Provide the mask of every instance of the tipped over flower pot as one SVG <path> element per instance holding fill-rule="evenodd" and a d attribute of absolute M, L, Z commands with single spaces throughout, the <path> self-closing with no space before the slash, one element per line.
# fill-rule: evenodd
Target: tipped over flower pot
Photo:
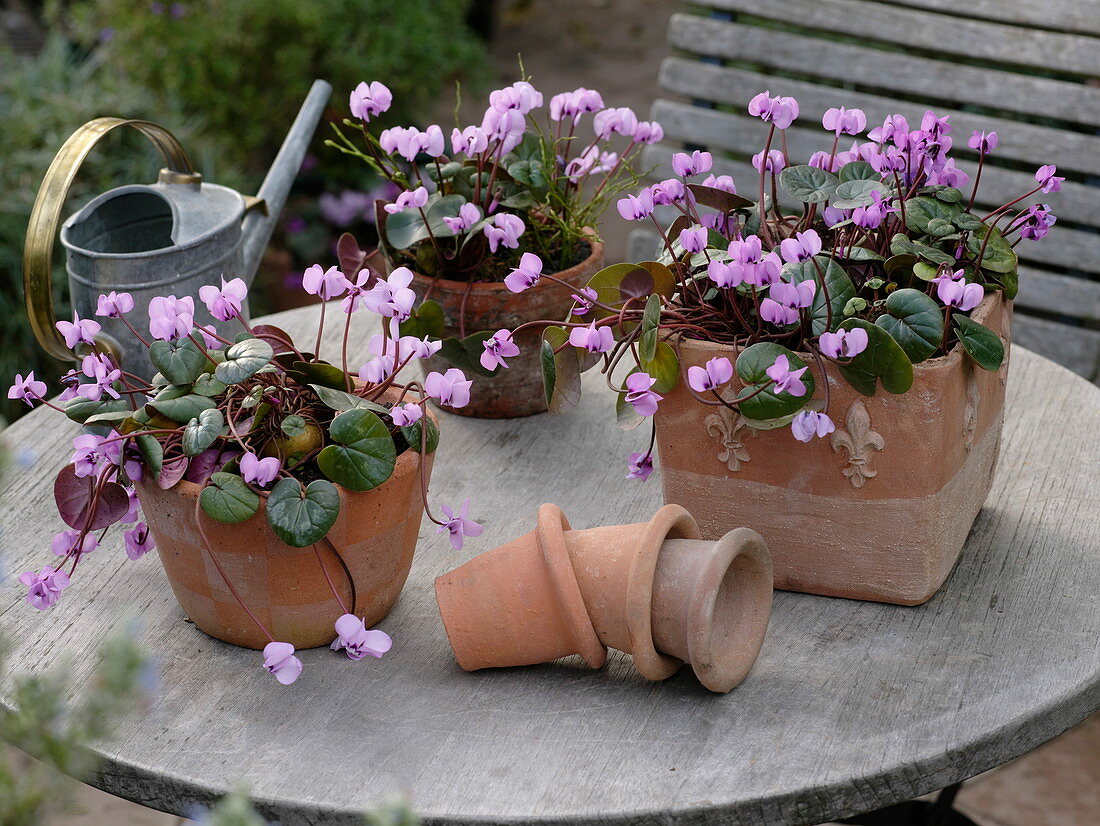
<path fill-rule="evenodd" d="M 604 665 L 607 646 L 632 654 L 638 671 L 649 680 L 666 680 L 688 662 L 703 685 L 716 692 L 728 692 L 746 678 L 756 660 L 766 632 L 772 602 L 772 563 L 763 538 L 747 528 L 737 528 L 715 541 L 703 540 L 695 521 L 682 506 L 665 505 L 647 522 L 574 531 L 557 505 L 545 504 L 539 510 L 536 530 L 473 559 L 436 580 L 436 596 L 447 634 L 460 666 L 466 670 L 534 664 L 578 653 L 593 668 Z"/>

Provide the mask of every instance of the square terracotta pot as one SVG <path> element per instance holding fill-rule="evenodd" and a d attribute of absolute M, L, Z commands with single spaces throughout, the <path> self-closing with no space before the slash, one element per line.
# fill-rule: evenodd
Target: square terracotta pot
<path fill-rule="evenodd" d="M 706 539 L 717 538 L 735 526 L 746 525 L 762 534 L 773 554 L 777 589 L 909 605 L 924 603 L 939 589 L 955 565 L 970 528 L 988 494 L 999 450 L 1008 362 L 1011 305 L 998 293 L 988 296 L 972 315 L 1003 338 L 1007 355 L 999 371 L 991 373 L 976 366 L 959 345 L 947 355 L 914 366 L 914 387 L 902 396 L 879 391 L 872 398 L 857 393 L 829 364 L 830 410 L 837 431 L 806 445 L 794 439 L 789 428 L 754 430 L 733 410 L 698 404 L 681 382 L 660 406 L 655 422 L 665 502 L 683 505 L 696 518 Z M 683 371 L 719 354 L 736 359 L 734 347 L 683 339 L 678 346 Z"/>

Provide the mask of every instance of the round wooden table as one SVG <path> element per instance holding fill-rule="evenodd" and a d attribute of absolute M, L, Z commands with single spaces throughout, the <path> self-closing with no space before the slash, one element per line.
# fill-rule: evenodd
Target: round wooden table
<path fill-rule="evenodd" d="M 459 553 L 426 520 L 409 583 L 393 614 L 381 625 L 396 641 L 384 659 L 353 662 L 324 648 L 302 653 L 306 671 L 294 686 L 283 687 L 260 668 L 260 654 L 213 641 L 184 621 L 156 558 L 128 561 L 117 536 L 98 550 L 58 606 L 43 614 L 28 606 L 14 576 L 49 560 L 49 539 L 61 526 L 52 502 L 52 477 L 66 458 L 75 426 L 44 408 L 13 425 L 7 437 L 39 454 L 32 468 L 10 468 L 0 487 L 0 545 L 5 575 L 0 630 L 14 645 L 15 670 L 38 671 L 69 654 L 78 679 L 90 668 L 91 658 L 77 657 L 137 616 L 140 640 L 157 659 L 161 676 L 154 708 L 126 722 L 116 739 L 95 747 L 105 760 L 95 785 L 144 805 L 182 814 L 246 782 L 264 813 L 286 824 L 358 823 L 359 813 L 404 793 L 427 824 L 508 823 L 813 824 L 918 796 L 1002 764 L 1075 725 L 1100 706 L 1100 494 L 1100 389 L 1026 350 L 1014 349 L 1002 454 L 993 489 L 954 572 L 936 597 L 916 609 L 779 592 L 761 657 L 747 682 L 726 696 L 710 695 L 687 670 L 663 684 L 644 681 L 620 653 L 598 672 L 572 660 L 534 667 L 465 674 L 453 661 L 431 590 L 434 576 L 533 527 L 538 504 L 557 501 L 576 527 L 644 520 L 661 504 L 659 484 L 623 480 L 627 455 L 645 440 L 644 432 L 622 433 L 614 425 L 612 398 L 587 375 L 585 401 L 573 413 L 511 421 L 482 421 L 447 415 L 430 493 L 433 503 L 458 504 L 467 495 L 486 532 Z M 272 319 L 297 335 L 311 325 L 316 310 L 299 310 Z M 0 703 L 9 701 L 10 681 L 0 681 Z"/>

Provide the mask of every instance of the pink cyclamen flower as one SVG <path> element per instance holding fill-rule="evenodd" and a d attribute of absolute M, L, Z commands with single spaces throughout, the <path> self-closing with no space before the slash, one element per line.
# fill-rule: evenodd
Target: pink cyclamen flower
<path fill-rule="evenodd" d="M 799 115 L 799 107 L 797 101 L 791 97 L 770 97 L 770 91 L 765 91 L 753 97 L 748 106 L 748 113 L 755 117 L 760 117 L 763 121 L 773 123 L 778 129 L 787 129 Z"/>
<path fill-rule="evenodd" d="M 254 452 L 246 452 L 240 457 L 239 464 L 241 475 L 245 482 L 256 485 L 261 488 L 267 486 L 276 479 L 281 469 L 281 461 L 276 457 L 266 457 L 261 459 Z"/>
<path fill-rule="evenodd" d="M 95 335 L 101 330 L 101 324 L 91 319 L 82 319 L 74 312 L 72 322 L 64 321 L 58 321 L 55 326 L 62 335 L 67 348 L 74 349 L 81 344 L 94 345 L 95 341 Z"/>
<path fill-rule="evenodd" d="M 424 381 L 425 392 L 430 396 L 437 399 L 442 405 L 460 409 L 469 403 L 472 380 L 467 380 L 463 372 L 457 368 L 450 368 L 445 373 L 433 372 L 429 373 Z"/>
<path fill-rule="evenodd" d="M 772 366 L 768 367 L 765 372 L 768 377 L 773 380 L 775 384 L 773 389 L 775 393 L 788 393 L 793 396 L 800 397 L 806 394 L 807 389 L 801 378 L 808 368 L 804 367 L 791 371 L 789 361 L 786 355 L 781 354 L 776 359 Z"/>
<path fill-rule="evenodd" d="M 841 160 L 838 156 L 834 156 L 830 153 L 825 151 L 817 151 L 812 154 L 808 161 L 808 165 L 831 172 L 836 172 L 842 164 Z"/>
<path fill-rule="evenodd" d="M 391 408 L 390 413 L 391 418 L 394 424 L 399 427 L 406 427 L 411 425 L 422 418 L 423 412 L 421 405 L 411 402 L 401 405 L 397 405 Z"/>
<path fill-rule="evenodd" d="M 983 131 L 980 132 L 975 130 L 972 134 L 967 143 L 968 147 L 983 154 L 987 154 L 997 147 L 998 143 L 997 133 L 993 131 L 987 133 Z"/>
<path fill-rule="evenodd" d="M 618 153 L 602 151 L 599 146 L 591 146 L 578 156 L 569 160 L 564 169 L 566 176 L 573 180 L 577 180 L 589 174 L 597 174 L 611 170 L 618 161 Z"/>
<path fill-rule="evenodd" d="M 951 132 L 952 126 L 948 123 L 950 115 L 939 117 L 933 111 L 927 110 L 922 117 L 921 126 L 921 131 L 928 133 L 937 140 Z"/>
<path fill-rule="evenodd" d="M 47 566 L 37 574 L 30 572 L 26 572 L 20 575 L 19 581 L 28 588 L 26 602 L 39 610 L 45 610 L 55 604 L 58 600 L 62 590 L 70 584 L 69 576 L 64 570 L 53 570 Z"/>
<path fill-rule="evenodd" d="M 207 325 L 197 326 L 197 330 L 200 334 L 206 348 L 209 349 L 217 349 L 223 346 L 223 342 L 216 336 L 217 331 L 214 325 L 211 324 Z"/>
<path fill-rule="evenodd" d="M 871 130 L 868 134 L 868 138 L 873 141 L 880 144 L 890 140 L 897 134 L 908 134 L 909 130 L 909 125 L 905 117 L 899 114 L 893 114 L 886 118 L 882 126 Z"/>
<path fill-rule="evenodd" d="M 572 294 L 575 303 L 572 309 L 572 314 L 576 316 L 582 316 L 587 314 L 594 306 L 599 297 L 597 291 L 593 288 L 585 287 L 580 289 L 577 293 Z"/>
<path fill-rule="evenodd" d="M 857 327 L 850 330 L 839 330 L 835 333 L 827 332 L 821 334 L 818 342 L 821 353 L 830 359 L 851 358 L 862 352 L 867 348 L 869 341 L 867 331 Z"/>
<path fill-rule="evenodd" d="M 653 469 L 652 455 L 648 451 L 644 453 L 640 452 L 634 452 L 630 454 L 628 461 L 628 471 L 625 478 L 630 479 L 637 479 L 643 482 L 647 480 L 652 473 Z"/>
<path fill-rule="evenodd" d="M 642 202 L 643 208 L 650 200 L 653 205 L 671 205 L 690 196 L 690 190 L 686 189 L 684 182 L 677 178 L 670 178 L 655 184 L 650 188 L 639 193 L 639 198 L 649 193 L 649 198 Z M 628 220 L 637 220 L 637 218 L 628 218 L 622 211 L 621 206 L 618 211 Z M 648 217 L 644 215 L 640 217 Z"/>
<path fill-rule="evenodd" d="M 339 297 L 345 292 L 348 284 L 347 280 L 341 271 L 335 266 L 324 269 L 318 264 L 313 264 L 304 271 L 302 279 L 302 287 L 307 293 L 317 296 L 326 301 Z"/>
<path fill-rule="evenodd" d="M 480 209 L 477 205 L 468 202 L 460 206 L 458 217 L 444 217 L 443 220 L 447 227 L 456 235 L 461 234 L 476 224 L 481 218 L 482 214 Z"/>
<path fill-rule="evenodd" d="M 708 263 L 707 276 L 720 287 L 725 288 L 740 286 L 744 281 L 744 266 L 738 261 L 729 261 L 725 262 L 714 259 Z"/>
<path fill-rule="evenodd" d="M 796 232 L 794 237 L 784 239 L 780 244 L 780 249 L 783 260 L 788 263 L 795 263 L 807 260 L 820 253 L 822 249 L 822 243 L 820 237 L 814 229 L 809 229 L 804 232 Z"/>
<path fill-rule="evenodd" d="M 710 152 L 694 150 L 691 155 L 682 152 L 674 154 L 671 163 L 674 172 L 681 177 L 685 178 L 709 172 L 713 165 L 713 158 Z"/>
<path fill-rule="evenodd" d="M 416 301 L 416 295 L 410 287 L 414 276 L 413 272 L 406 267 L 399 267 L 394 269 L 386 279 L 378 279 L 372 289 L 363 294 L 363 302 L 371 311 L 388 318 L 395 318 L 401 321 L 406 320 L 411 314 Z"/>
<path fill-rule="evenodd" d="M 767 285 L 779 280 L 782 264 L 779 254 L 774 250 L 765 254 L 763 251 L 760 236 L 753 235 L 743 239 L 735 239 L 727 246 L 731 261 L 740 264 L 742 280 L 746 283 L 758 286 Z"/>
<path fill-rule="evenodd" d="M 597 112 L 605 108 L 605 104 L 599 92 L 582 87 L 570 92 L 561 93 L 551 98 L 549 109 L 550 116 L 553 121 L 559 121 L 569 118 L 576 122 L 582 114 L 589 112 Z"/>
<path fill-rule="evenodd" d="M 984 297 L 984 289 L 981 284 L 973 283 L 968 283 L 965 279 L 963 270 L 958 270 L 952 275 L 945 274 L 936 278 L 938 298 L 947 306 L 953 306 L 964 312 L 971 310 L 978 306 Z"/>
<path fill-rule="evenodd" d="M 132 295 L 125 292 L 119 293 L 112 291 L 107 294 L 101 294 L 98 298 L 95 315 L 102 317 L 118 318 L 132 310 L 135 306 Z"/>
<path fill-rule="evenodd" d="M 101 461 L 104 457 L 101 451 L 102 438 L 94 434 L 84 434 L 73 439 L 72 443 L 74 450 L 71 459 L 77 477 L 91 476 L 95 474 Z"/>
<path fill-rule="evenodd" d="M 648 188 L 640 191 L 637 196 L 629 194 L 617 201 L 617 210 L 623 219 L 630 221 L 647 219 L 653 212 L 654 206 L 654 195 Z"/>
<path fill-rule="evenodd" d="M 639 121 L 633 133 L 632 137 L 634 143 L 650 145 L 658 143 L 663 140 L 664 136 L 663 129 L 660 124 L 655 121 Z"/>
<path fill-rule="evenodd" d="M 461 550 L 466 536 L 475 538 L 483 533 L 483 526 L 468 517 L 468 512 L 470 501 L 467 497 L 456 514 L 448 505 L 441 505 L 441 510 L 446 518 L 438 528 L 436 534 L 448 532 L 450 541 L 454 550 Z"/>
<path fill-rule="evenodd" d="M 760 317 L 767 322 L 780 326 L 787 326 L 799 321 L 799 312 L 796 307 L 777 301 L 770 297 L 762 299 L 760 306 Z M 782 286 L 779 284 L 773 284 L 771 288 Z"/>
<path fill-rule="evenodd" d="M 14 381 L 7 394 L 7 398 L 13 400 L 20 400 L 33 407 L 34 401 L 44 398 L 47 391 L 47 386 L 45 382 L 35 379 L 33 370 L 24 378 L 20 373 L 15 375 Z"/>
<path fill-rule="evenodd" d="M 155 548 L 156 544 L 150 533 L 146 523 L 143 522 L 124 532 L 125 553 L 129 559 L 136 560 Z"/>
<path fill-rule="evenodd" d="M 870 205 L 853 208 L 850 218 L 855 225 L 865 229 L 875 229 L 879 227 L 889 213 L 893 210 L 883 198 L 882 194 L 874 190 L 871 194 L 873 200 Z"/>
<path fill-rule="evenodd" d="M 1056 222 L 1056 218 L 1050 210 L 1049 206 L 1045 204 L 1031 206 L 1014 220 L 1014 225 L 1019 227 L 1022 238 L 1030 240 L 1040 240 L 1048 234 L 1050 229 Z"/>
<path fill-rule="evenodd" d="M 490 252 L 495 253 L 499 246 L 514 249 L 519 247 L 519 238 L 524 232 L 526 228 L 522 219 L 515 215 L 508 213 L 499 213 L 485 224 L 483 230 L 489 244 Z"/>
<path fill-rule="evenodd" d="M 575 347 L 594 353 L 604 353 L 610 351 L 614 344 L 614 336 L 610 326 L 597 327 L 594 320 L 588 327 L 575 327 L 570 330 L 569 343 Z"/>
<path fill-rule="evenodd" d="M 540 257 L 533 253 L 527 252 L 522 255 L 518 266 L 511 271 L 504 281 L 507 288 L 514 293 L 521 293 L 538 283 L 542 275 L 543 263 Z"/>
<path fill-rule="evenodd" d="M 379 659 L 392 648 L 392 640 L 388 634 L 378 629 L 367 630 L 363 619 L 349 613 L 341 616 L 334 624 L 338 637 L 330 646 L 331 650 L 343 650 L 351 660 L 358 660 L 368 655 Z"/>
<path fill-rule="evenodd" d="M 786 161 L 783 152 L 779 150 L 769 150 L 766 164 L 764 164 L 763 151 L 752 156 L 752 165 L 758 172 L 765 171 L 772 174 L 778 174 L 786 167 Z M 763 164 L 766 169 L 761 169 Z"/>
<path fill-rule="evenodd" d="M 81 540 L 81 531 L 74 529 L 69 529 L 57 533 L 51 541 L 51 550 L 54 555 L 60 557 L 81 556 L 89 554 L 96 550 L 99 544 L 97 539 L 91 532 L 87 532 Z"/>
<path fill-rule="evenodd" d="M 489 141 L 489 135 L 477 125 L 470 125 L 461 130 L 456 127 L 452 132 L 451 141 L 453 152 L 457 154 L 464 154 L 470 157 L 476 156 L 487 149 Z"/>
<path fill-rule="evenodd" d="M 802 442 L 809 442 L 815 437 L 822 438 L 835 430 L 835 426 L 829 416 L 824 413 L 805 410 L 796 415 L 791 424 L 792 433 L 796 439 Z"/>
<path fill-rule="evenodd" d="M 120 393 L 114 388 L 114 383 L 120 380 L 122 374 L 121 370 L 115 367 L 109 356 L 92 353 L 84 357 L 81 362 L 81 373 L 94 381 L 82 383 L 76 388 L 77 395 L 93 401 L 98 401 L 105 395 L 114 399 L 120 398 Z"/>
<path fill-rule="evenodd" d="M 213 317 L 220 321 L 227 321 L 241 314 L 243 301 L 247 295 L 248 289 L 243 279 L 239 278 L 232 279 L 228 282 L 221 276 L 221 288 L 213 285 L 206 285 L 199 288 L 199 296 Z"/>
<path fill-rule="evenodd" d="M 737 190 L 732 176 L 728 175 L 722 175 L 716 176 L 713 173 L 703 180 L 702 185 L 714 188 L 732 194 L 737 194 Z"/>
<path fill-rule="evenodd" d="M 490 107 L 499 111 L 515 110 L 524 115 L 543 105 L 543 95 L 530 83 L 526 81 L 518 81 L 510 86 L 491 92 L 489 96 Z"/>
<path fill-rule="evenodd" d="M 733 377 L 734 369 L 730 359 L 725 357 L 714 357 L 707 361 L 705 367 L 693 366 L 689 367 L 687 373 L 688 384 L 695 391 L 701 393 L 715 390 L 730 381 Z"/>
<path fill-rule="evenodd" d="M 656 413 L 659 401 L 664 397 L 651 389 L 657 380 L 644 372 L 630 373 L 625 382 L 625 401 L 630 403 L 638 414 L 644 417 L 652 416 Z"/>
<path fill-rule="evenodd" d="M 154 297 L 150 302 L 148 309 L 150 334 L 156 339 L 170 341 L 182 338 L 189 334 L 194 324 L 194 300 L 190 295 L 177 299 L 173 294 L 165 297 L 161 296 Z"/>
<path fill-rule="evenodd" d="M 394 203 L 390 204 L 385 204 L 383 208 L 388 214 L 397 214 L 409 209 L 419 209 L 425 206 L 429 197 L 428 190 L 422 186 L 413 190 L 401 192 L 396 198 Z"/>
<path fill-rule="evenodd" d="M 387 111 L 392 103 L 392 94 L 388 87 L 378 81 L 360 82 L 350 94 L 349 105 L 352 116 L 368 123 L 371 118 Z"/>
<path fill-rule="evenodd" d="M 701 226 L 697 226 L 684 229 L 680 231 L 678 239 L 680 244 L 685 251 L 692 253 L 698 253 L 703 251 L 707 247 L 708 234 L 707 229 Z"/>
<path fill-rule="evenodd" d="M 491 107 L 486 111 L 480 128 L 488 135 L 491 141 L 497 142 L 494 152 L 506 154 L 514 149 L 522 140 L 527 128 L 527 121 L 524 115 L 519 110 L 511 109 L 502 111 Z"/>
<path fill-rule="evenodd" d="M 784 282 L 777 282 L 772 284 L 769 289 L 769 296 L 774 300 L 786 306 L 798 309 L 811 307 L 816 293 L 817 282 L 811 278 L 796 284 Z"/>
<path fill-rule="evenodd" d="M 295 682 L 302 672 L 303 666 L 300 660 L 294 655 L 295 649 L 290 643 L 273 641 L 266 645 L 263 651 L 263 667 L 277 679 L 282 685 L 289 685 Z"/>
<path fill-rule="evenodd" d="M 505 359 L 519 355 L 520 351 L 517 345 L 513 342 L 511 331 L 502 328 L 483 342 L 484 351 L 480 357 L 480 364 L 487 370 L 494 370 L 499 367 L 508 369 Z"/>
<path fill-rule="evenodd" d="M 1056 176 L 1057 169 L 1055 165 L 1051 164 L 1041 166 L 1035 174 L 1035 179 L 1040 185 L 1041 191 L 1045 193 L 1056 192 L 1060 190 L 1062 182 L 1064 182 L 1066 178 Z"/>
<path fill-rule="evenodd" d="M 822 124 L 825 129 L 833 132 L 837 135 L 844 134 L 855 135 L 861 133 L 866 127 L 866 115 L 861 109 L 847 109 L 843 107 L 838 108 L 831 108 L 826 111 L 822 119 Z"/>
<path fill-rule="evenodd" d="M 595 133 L 599 139 L 606 140 L 613 134 L 620 134 L 631 138 L 638 128 L 638 118 L 632 110 L 626 107 L 603 109 L 594 116 L 593 125 Z"/>

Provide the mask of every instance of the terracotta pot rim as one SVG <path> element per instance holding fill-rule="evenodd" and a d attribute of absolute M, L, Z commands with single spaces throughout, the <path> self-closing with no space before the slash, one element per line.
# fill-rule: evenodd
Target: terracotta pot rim
<path fill-rule="evenodd" d="M 641 674 L 651 680 L 663 680 L 673 675 L 683 664 L 682 660 L 657 652 L 654 642 L 652 627 L 652 593 L 658 558 L 666 538 L 702 539 L 702 534 L 694 518 L 680 505 L 669 504 L 661 507 L 646 526 L 640 543 L 641 548 L 631 568 L 628 579 L 626 612 L 627 626 L 636 666 Z"/>
<path fill-rule="evenodd" d="M 947 354 L 926 360 L 912 365 L 914 370 L 923 369 L 933 369 L 946 366 L 951 362 L 959 360 L 965 351 L 961 344 L 957 342 Z M 681 346 L 706 350 L 715 350 L 732 351 L 738 349 L 735 345 L 723 342 L 714 342 L 698 338 L 683 336 L 675 336 L 677 343 Z M 992 313 L 994 308 L 1004 302 L 1003 292 L 999 290 L 985 296 L 971 317 L 981 324 Z M 796 355 L 812 358 L 810 354 L 796 351 Z"/>
<path fill-rule="evenodd" d="M 443 291 L 458 292 L 465 292 L 470 285 L 470 293 L 490 294 L 502 292 L 512 294 L 503 281 L 494 281 L 490 282 L 482 281 L 460 281 L 424 275 L 414 271 L 414 283 L 419 283 L 425 285 L 430 284 Z M 599 240 L 593 231 L 589 239 L 590 247 L 590 254 L 584 260 L 569 268 L 550 274 L 560 278 L 566 273 L 570 273 L 584 268 L 603 255 L 605 246 L 603 241 Z"/>

